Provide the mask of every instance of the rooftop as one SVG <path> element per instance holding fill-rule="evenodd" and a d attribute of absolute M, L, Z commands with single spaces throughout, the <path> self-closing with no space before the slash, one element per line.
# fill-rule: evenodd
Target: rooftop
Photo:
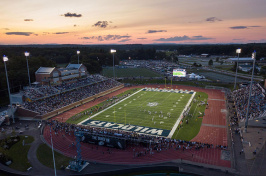
<path fill-rule="evenodd" d="M 41 67 L 34 73 L 41 74 L 49 74 L 56 68 L 54 67 Z"/>

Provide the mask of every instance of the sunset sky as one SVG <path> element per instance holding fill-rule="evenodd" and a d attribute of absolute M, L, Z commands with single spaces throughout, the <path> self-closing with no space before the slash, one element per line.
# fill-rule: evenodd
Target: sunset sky
<path fill-rule="evenodd" d="M 97 44 L 142 44 L 165 43 L 190 44 L 211 43 L 257 43 L 266 42 L 266 0 L 133 0 L 27 0 L 0 0 L 0 7 L 1 12 L 0 21 L 0 44 Z"/>

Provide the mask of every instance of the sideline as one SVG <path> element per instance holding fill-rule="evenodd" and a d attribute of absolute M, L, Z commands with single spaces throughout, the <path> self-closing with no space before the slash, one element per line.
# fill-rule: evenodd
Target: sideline
<path fill-rule="evenodd" d="M 140 89 L 140 90 L 127 97 L 120 101 L 119 101 L 116 103 L 101 111 L 86 119 L 79 123 L 78 124 L 78 125 L 82 125 L 82 123 L 87 122 L 85 121 L 89 120 L 94 117 L 102 113 L 103 112 L 104 112 L 109 109 L 118 104 L 129 98 L 143 90 L 144 89 Z"/>
<path fill-rule="evenodd" d="M 187 104 L 181 113 L 179 117 L 173 127 L 171 131 L 167 137 L 168 138 L 172 138 L 172 137 L 178 126 L 180 122 L 183 118 L 183 114 L 186 109 L 187 111 L 187 109 L 194 97 L 196 93 L 197 92 L 194 92 Z"/>

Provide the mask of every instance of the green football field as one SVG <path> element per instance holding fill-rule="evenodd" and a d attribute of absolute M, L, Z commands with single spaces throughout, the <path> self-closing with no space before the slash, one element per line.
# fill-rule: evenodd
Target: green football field
<path fill-rule="evenodd" d="M 192 95 L 187 93 L 166 92 L 142 90 L 130 97 L 119 102 L 115 105 L 102 111 L 94 116 L 91 120 L 97 121 L 112 122 L 118 124 L 127 124 L 138 126 L 154 128 L 167 130 L 171 130 L 184 108 L 187 104 Z M 86 120 L 81 123 L 86 124 Z"/>

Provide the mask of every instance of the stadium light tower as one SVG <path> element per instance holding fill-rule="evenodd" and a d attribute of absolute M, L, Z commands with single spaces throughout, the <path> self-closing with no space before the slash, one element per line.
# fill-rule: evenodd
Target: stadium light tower
<path fill-rule="evenodd" d="M 78 65 L 79 63 L 79 56 L 80 52 L 81 51 L 77 50 L 78 60 Z"/>
<path fill-rule="evenodd" d="M 256 52 L 255 50 L 252 54 L 253 63 L 252 76 L 250 85 L 249 96 L 248 102 L 246 115 L 245 124 L 244 132 L 247 132 L 248 120 L 249 114 L 248 116 L 249 112 L 250 100 L 251 96 L 253 81 L 254 72 L 255 64 L 256 58 L 255 60 L 256 56 Z"/>
<path fill-rule="evenodd" d="M 4 55 L 3 58 L 5 68 L 6 76 L 7 83 L 9 96 L 10 104 L 11 112 L 11 116 L 13 120 L 13 123 L 15 123 L 14 116 L 13 112 L 11 99 L 10 92 L 9 83 L 7 70 L 6 65 L 7 60 L 8 62 L 8 57 Z"/>
<path fill-rule="evenodd" d="M 27 68 L 29 81 L 29 86 L 31 86 L 30 76 L 28 62 L 28 57 L 30 54 L 30 53 L 26 51 L 24 54 L 25 54 L 27 63 Z"/>
<path fill-rule="evenodd" d="M 115 74 L 114 61 L 114 53 L 116 53 L 116 50 L 115 49 L 111 49 L 110 51 L 113 55 L 113 76 L 115 80 Z"/>
<path fill-rule="evenodd" d="M 238 53 L 238 58 L 237 62 L 236 71 L 235 80 L 234 89 L 236 89 L 237 75 L 238 69 L 239 55 L 241 53 L 241 49 L 240 48 L 236 50 L 237 55 Z"/>

